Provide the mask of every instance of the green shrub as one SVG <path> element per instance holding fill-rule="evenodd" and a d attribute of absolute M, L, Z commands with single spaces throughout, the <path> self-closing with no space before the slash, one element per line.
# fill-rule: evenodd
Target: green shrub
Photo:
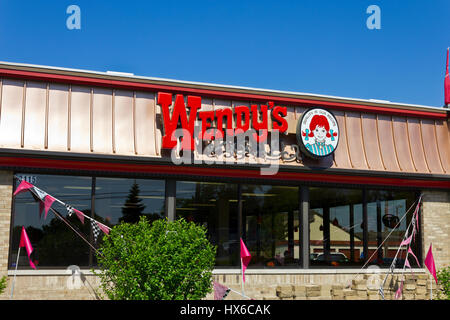
<path fill-rule="evenodd" d="M 206 229 L 191 222 L 187 222 L 182 219 L 171 222 L 166 219 L 150 222 L 142 216 L 137 224 L 124 223 L 117 225 L 111 230 L 109 235 L 104 237 L 100 249 L 101 255 L 97 254 L 99 272 L 94 271 L 99 277 L 101 281 L 101 288 L 108 298 L 114 300 L 183 300 L 204 298 L 206 294 L 212 291 L 212 273 L 215 263 L 216 248 L 207 239 Z"/>
<path fill-rule="evenodd" d="M 0 294 L 2 294 L 5 289 L 7 285 L 7 276 L 3 276 L 0 280 Z"/>
<path fill-rule="evenodd" d="M 450 300 L 450 266 L 447 267 L 439 270 L 438 269 L 437 275 L 439 287 L 439 289 L 437 292 L 437 298 L 440 300 Z"/>

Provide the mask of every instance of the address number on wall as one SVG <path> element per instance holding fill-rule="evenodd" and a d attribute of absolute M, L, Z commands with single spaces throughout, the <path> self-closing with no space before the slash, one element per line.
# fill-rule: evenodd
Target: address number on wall
<path fill-rule="evenodd" d="M 16 175 L 19 179 L 24 180 L 29 183 L 34 184 L 36 184 L 37 180 L 37 176 L 29 175 Z"/>

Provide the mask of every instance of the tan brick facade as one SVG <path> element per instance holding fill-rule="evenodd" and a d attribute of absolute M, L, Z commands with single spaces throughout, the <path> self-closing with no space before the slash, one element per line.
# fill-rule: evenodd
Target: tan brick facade
<path fill-rule="evenodd" d="M 285 272 L 275 269 L 273 273 L 267 271 L 260 273 L 249 270 L 246 277 L 245 293 L 253 299 L 291 299 L 314 300 L 328 299 L 349 300 L 376 300 L 380 298 L 376 288 L 371 285 L 374 275 L 362 273 L 357 275 L 348 271 L 331 270 L 311 271 L 304 270 Z M 89 272 L 84 272 L 78 287 L 70 282 L 73 278 L 64 269 L 53 272 L 40 270 L 38 271 L 22 272 L 17 275 L 14 293 L 14 299 L 98 299 L 99 279 Z M 433 242 L 433 251 L 436 262 L 438 268 L 449 265 L 450 259 L 449 251 L 450 241 L 448 234 L 450 222 L 450 192 L 440 191 L 424 191 L 422 224 L 424 229 L 423 236 L 423 256 L 425 256 L 429 243 Z M 10 231 L 13 174 L 9 171 L 0 171 L 0 277 L 8 274 L 8 258 Z M 430 286 L 429 275 L 423 271 L 413 275 L 408 274 L 404 289 L 403 299 L 429 299 Z M 239 292 L 241 291 L 240 276 L 236 273 L 216 272 L 213 279 Z M 398 273 L 386 280 L 385 291 L 385 299 L 393 299 L 398 285 Z M 0 299 L 9 299 L 13 274 L 10 270 L 8 278 L 8 286 Z M 242 299 L 238 294 L 232 292 L 227 299 Z M 213 295 L 209 294 L 206 299 L 212 299 Z M 382 278 L 382 275 L 375 274 Z"/>
<path fill-rule="evenodd" d="M 431 242 L 433 247 L 433 254 L 437 269 L 450 265 L 450 240 L 449 236 L 450 228 L 450 191 L 424 191 L 423 194 L 422 220 L 423 228 L 423 257 L 425 257 Z"/>
<path fill-rule="evenodd" d="M 313 274 L 306 272 L 302 274 L 282 274 L 278 275 L 262 274 L 246 274 L 245 295 L 257 300 L 381 300 L 378 290 L 380 285 L 386 276 L 386 269 L 381 273 L 366 273 L 332 272 L 328 273 L 324 272 Z M 389 275 L 383 287 L 385 300 L 395 300 L 395 293 L 403 278 L 404 286 L 402 300 L 423 300 L 430 299 L 430 290 L 432 285 L 433 299 L 436 299 L 437 290 L 435 283 L 431 283 L 429 274 L 423 271 L 401 274 L 401 271 L 396 271 L 394 275 Z M 240 275 L 221 274 L 214 276 L 214 280 L 231 288 L 235 291 L 241 292 Z M 243 299 L 240 294 L 232 292 L 227 296 L 226 300 Z M 206 299 L 212 299 L 214 294 L 209 294 Z"/>
<path fill-rule="evenodd" d="M 12 172 L 6 171 L 0 171 L 0 278 L 7 274 L 8 262 L 9 241 L 10 237 L 11 206 L 12 202 L 12 189 L 13 177 Z"/>
<path fill-rule="evenodd" d="M 99 280 L 96 276 L 90 275 L 84 275 L 80 277 L 78 283 L 68 272 L 67 275 L 17 275 L 16 278 L 13 297 L 14 300 L 44 300 L 48 299 L 55 300 L 91 300 L 99 298 L 98 288 L 99 286 Z M 5 291 L 0 297 L 0 299 L 9 299 L 11 292 L 11 286 L 13 279 L 13 275 L 9 276 L 8 286 Z"/>

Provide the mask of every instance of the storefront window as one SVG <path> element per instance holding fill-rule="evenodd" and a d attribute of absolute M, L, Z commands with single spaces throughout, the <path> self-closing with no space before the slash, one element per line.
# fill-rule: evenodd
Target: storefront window
<path fill-rule="evenodd" d="M 405 234 L 407 227 L 410 223 L 413 216 L 414 208 L 413 206 L 417 200 L 417 194 L 412 192 L 381 190 L 370 190 L 367 192 L 368 228 L 368 258 L 370 258 L 370 263 L 388 267 L 391 265 L 392 261 Z M 419 241 L 420 237 L 418 232 L 415 239 L 412 243 L 411 248 L 416 256 L 420 259 Z M 401 250 L 397 258 L 397 267 L 403 267 L 406 257 L 405 250 Z M 408 260 L 412 267 L 419 267 L 414 258 L 409 255 Z M 375 250 L 381 245 L 381 248 L 374 254 Z M 411 233 L 412 229 L 412 225 L 409 231 Z M 403 217 L 407 211 L 407 215 Z M 399 222 L 399 225 L 394 229 Z"/>
<path fill-rule="evenodd" d="M 249 268 L 299 267 L 302 254 L 299 209 L 299 186 L 237 184 L 221 182 L 176 181 L 176 216 L 206 227 L 211 243 L 217 246 L 216 267 L 240 268 L 239 237 L 243 238 L 252 256 Z M 408 191 L 309 187 L 309 251 L 305 248 L 311 267 L 361 267 L 366 262 L 389 268 L 411 221 L 418 196 L 415 191 Z M 28 181 L 48 194 L 81 211 L 86 215 L 110 227 L 120 223 L 136 223 L 142 215 L 151 221 L 165 217 L 165 180 L 30 174 L 19 173 L 15 175 Z M 40 212 L 39 200 L 29 192 L 23 192 L 13 197 L 13 203 L 9 268 L 15 268 L 21 228 L 25 227 L 34 248 L 32 259 L 38 268 L 66 267 L 72 265 L 84 267 L 96 265 L 94 250 L 50 210 L 46 218 Z M 69 217 L 66 207 L 55 201 L 51 208 L 65 218 L 92 246 L 97 247 L 101 244 L 103 234 L 94 242 L 90 222 L 82 224 L 74 214 Z M 411 247 L 417 258 L 421 260 L 421 239 L 419 229 Z M 28 259 L 25 254 L 21 254 L 18 268 L 29 269 Z M 404 267 L 405 250 L 401 250 L 397 258 L 397 267 Z M 409 262 L 412 267 L 418 267 L 415 259 L 409 255 Z M 14 190 L 18 185 L 20 180 L 14 179 Z M 364 211 L 368 220 L 364 222 Z M 242 217 L 241 225 L 238 217 Z M 363 229 L 367 224 L 367 232 Z"/>
<path fill-rule="evenodd" d="M 137 223 L 141 216 L 145 216 L 150 222 L 164 217 L 165 201 L 165 180 L 136 179 L 114 178 L 105 178 L 99 177 L 95 179 L 95 186 L 94 201 L 95 213 L 94 218 L 110 227 L 122 223 Z M 97 263 L 96 256 L 90 253 L 90 264 L 96 267 Z M 96 248 L 102 243 L 103 233 L 94 245 Z"/>
<path fill-rule="evenodd" d="M 108 178 L 95 178 L 95 184 L 96 188 L 95 193 L 95 214 L 99 216 L 108 225 L 112 226 L 122 222 L 131 223 L 139 222 L 140 216 L 145 216 L 151 221 L 164 217 L 165 191 L 165 180 Z"/>
<path fill-rule="evenodd" d="M 207 228 L 209 237 L 212 244 L 217 246 L 216 262 L 216 266 L 226 267 L 227 266 L 239 266 L 239 244 L 237 212 L 238 194 L 237 189 L 237 185 L 224 183 L 212 182 L 178 181 L 176 184 L 176 214 L 177 218 L 183 218 L 188 221 L 192 221 Z"/>
<path fill-rule="evenodd" d="M 408 191 L 380 190 L 366 190 L 367 226 L 367 241 L 364 236 L 363 210 L 364 206 L 362 189 L 340 189 L 312 187 L 310 191 L 310 210 L 309 214 L 310 228 L 310 265 L 323 267 L 354 266 L 361 266 L 368 260 L 368 265 L 373 264 L 383 267 L 389 267 L 398 250 L 400 244 L 411 221 L 414 210 L 412 206 L 417 200 L 417 193 Z M 396 267 L 404 267 L 405 250 L 399 250 Z M 414 242 L 412 246 L 413 251 L 418 258 L 420 236 L 417 236 L 418 241 Z M 418 266 L 413 257 L 409 257 L 410 266 Z M 364 246 L 367 246 L 367 257 L 364 256 Z"/>
<path fill-rule="evenodd" d="M 88 216 L 110 227 L 122 222 L 134 223 L 138 221 L 140 216 L 147 216 L 150 221 L 164 217 L 165 189 L 165 180 L 124 179 L 120 178 L 98 178 L 52 175 L 24 174 L 16 175 L 28 181 L 50 195 L 79 210 Z M 39 200 L 35 199 L 30 192 L 23 192 L 14 197 L 12 238 L 9 267 L 15 267 L 21 228 L 25 227 L 34 248 L 33 259 L 37 267 L 66 267 L 70 265 L 77 265 L 81 267 L 96 265 L 96 258 L 92 248 L 78 235 L 70 228 L 72 227 L 88 242 L 94 247 L 98 247 L 102 243 L 103 233 L 99 234 L 97 241 L 93 238 L 91 224 L 86 220 L 83 225 L 75 215 L 69 216 L 66 208 L 58 202 L 54 202 L 51 208 L 65 218 L 71 227 L 59 219 L 50 209 L 46 219 L 44 219 L 45 212 L 39 215 Z M 26 256 L 21 254 L 19 262 L 19 268 L 30 268 Z M 91 213 L 93 203 L 95 212 Z M 15 189 L 19 181 L 15 181 Z"/>
<path fill-rule="evenodd" d="M 242 213 L 246 245 L 252 256 L 249 267 L 265 267 L 298 266 L 299 262 L 299 250 L 298 187 L 265 185 L 242 185 L 242 191 L 243 211 Z"/>
<path fill-rule="evenodd" d="M 73 231 L 50 210 L 45 219 L 45 210 L 40 217 L 39 208 L 39 201 L 32 196 L 30 192 L 24 192 L 14 196 L 13 210 L 12 231 L 9 260 L 10 269 L 15 267 L 22 226 L 24 226 L 34 249 L 32 259 L 37 267 L 51 267 L 75 265 L 88 267 L 89 247 L 82 239 L 75 235 Z M 35 186 L 65 203 L 70 205 L 89 216 L 91 211 L 91 192 L 92 178 L 88 177 L 30 174 L 16 174 L 22 178 L 30 182 Z M 75 215 L 67 217 L 67 209 L 58 202 L 54 202 L 52 208 L 58 212 L 70 222 L 69 223 L 86 235 L 90 232 L 89 224 L 82 224 Z M 28 258 L 22 251 L 19 261 L 18 268 L 29 269 Z M 14 179 L 14 189 L 19 185 L 18 179 Z"/>
<path fill-rule="evenodd" d="M 310 190 L 310 210 L 309 214 L 310 230 L 310 266 L 344 266 L 359 265 L 364 263 L 361 254 L 363 251 L 363 235 L 361 226 L 363 219 L 363 204 L 362 191 L 355 189 L 341 189 L 312 187 Z"/>

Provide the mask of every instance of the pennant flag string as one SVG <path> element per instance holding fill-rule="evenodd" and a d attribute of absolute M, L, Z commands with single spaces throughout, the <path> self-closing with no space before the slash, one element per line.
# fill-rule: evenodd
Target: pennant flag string
<path fill-rule="evenodd" d="M 18 187 L 16 189 L 14 193 L 13 192 L 13 196 L 16 196 L 18 194 L 28 190 L 33 187 L 33 185 L 24 180 L 22 180 Z"/>
<path fill-rule="evenodd" d="M 402 280 L 400 285 L 397 290 L 395 294 L 395 299 L 397 299 L 397 300 L 401 298 L 402 297 L 403 285 L 403 280 Z"/>
<path fill-rule="evenodd" d="M 253 298 L 249 297 L 248 296 L 230 288 L 215 281 L 213 281 L 214 295 L 214 300 L 224 300 L 229 293 L 229 292 L 233 292 L 241 296 L 250 300 L 254 300 Z"/>
<path fill-rule="evenodd" d="M 94 241 L 96 244 L 98 236 L 99 235 L 101 231 L 97 224 L 93 221 L 91 219 L 91 225 L 94 238 Z"/>
<path fill-rule="evenodd" d="M 45 218 L 46 218 L 48 211 L 51 207 L 54 202 L 58 202 L 68 210 L 69 216 L 71 216 L 72 212 L 75 212 L 80 221 L 84 224 L 84 218 L 88 219 L 95 222 L 98 226 L 104 233 L 109 234 L 111 228 L 103 224 L 91 217 L 78 210 L 58 199 L 50 195 L 44 191 L 20 178 L 16 176 L 14 177 L 21 181 L 19 186 L 16 190 L 14 194 L 15 195 L 24 191 L 30 191 L 35 194 L 38 198 L 42 200 L 44 204 L 43 206 L 45 210 Z M 40 203 L 40 214 L 42 211 L 42 207 Z"/>
<path fill-rule="evenodd" d="M 57 218 L 58 218 L 64 223 L 85 242 L 96 252 L 102 255 L 99 251 L 66 220 L 61 214 L 51 207 L 54 202 L 57 202 L 66 207 L 70 217 L 73 211 L 81 221 L 84 225 L 84 217 L 88 218 L 92 223 L 96 225 L 98 230 L 108 234 L 111 228 L 86 215 L 80 211 L 49 195 L 45 192 L 33 185 L 23 180 L 22 180 L 20 185 L 23 187 L 16 189 L 15 195 L 20 193 L 24 191 L 29 191 L 38 198 L 42 200 L 39 205 L 40 209 L 40 217 L 44 208 L 45 210 L 45 218 L 49 210 L 53 212 Z M 99 233 L 97 233 L 95 239 L 96 240 Z M 21 180 L 19 177 L 15 176 L 17 179 Z M 19 190 L 17 193 L 17 189 Z"/>
<path fill-rule="evenodd" d="M 52 208 L 49 209 L 55 214 L 56 218 L 57 217 L 63 222 L 73 231 L 97 253 L 103 256 L 103 254 L 99 251 L 84 237 L 72 226 L 71 225 L 63 216 L 54 209 Z"/>
<path fill-rule="evenodd" d="M 413 203 L 408 209 L 398 222 L 392 229 L 390 232 L 372 254 L 367 260 L 357 273 L 353 276 L 350 282 L 358 276 L 359 276 L 364 269 L 378 251 L 389 238 L 394 231 L 396 231 L 397 228 L 406 217 L 407 215 L 415 205 L 417 206 L 415 207 L 419 206 L 422 196 L 421 194 L 420 196 L 416 205 L 416 202 Z M 409 228 L 409 225 L 408 228 L 405 233 L 405 235 L 409 234 L 407 232 Z M 397 257 L 398 252 L 398 250 L 396 255 Z"/>
<path fill-rule="evenodd" d="M 393 274 L 397 260 L 397 257 L 402 248 L 403 244 L 408 246 L 405 261 L 402 272 L 402 284 L 403 284 L 404 278 L 404 273 L 406 266 L 406 262 L 408 258 L 408 254 L 411 253 L 415 257 L 418 264 L 420 266 L 419 262 L 413 253 L 411 249 L 411 240 L 414 236 L 416 232 L 416 217 L 418 217 L 418 209 L 420 206 L 422 195 L 420 196 L 411 220 L 406 230 L 402 241 L 400 245 L 390 266 L 389 271 L 386 275 L 380 287 L 380 295 L 384 301 L 384 295 L 381 291 L 389 275 Z M 397 300 L 401 297 L 403 286 L 401 285 L 397 291 L 395 296 Z M 412 231 L 410 236 L 408 238 L 409 230 L 412 226 Z M 409 266 L 409 261 L 408 264 Z"/>
<path fill-rule="evenodd" d="M 405 238 L 408 233 L 409 227 L 412 226 L 412 232 L 410 236 L 406 239 L 401 242 L 400 247 L 406 244 L 408 248 L 406 252 L 405 261 L 402 271 L 401 279 L 402 277 L 401 283 L 396 293 L 395 298 L 400 299 L 402 295 L 403 287 L 403 282 L 405 281 L 405 277 L 404 273 L 407 266 L 410 270 L 412 275 L 412 269 L 408 259 L 410 253 L 415 259 L 419 267 L 421 265 L 411 249 L 411 240 L 415 241 L 415 236 L 418 226 L 418 213 L 420 206 L 421 196 L 418 203 L 416 207 L 411 221 L 410 226 L 408 226 L 407 232 L 405 234 Z"/>
<path fill-rule="evenodd" d="M 215 281 L 213 282 L 214 292 L 214 300 L 224 300 L 230 291 L 231 290 L 227 287 Z"/>
<path fill-rule="evenodd" d="M 408 239 L 402 241 L 400 245 L 401 246 L 405 245 L 409 245 L 412 239 L 413 235 L 412 233 L 411 236 L 407 238 Z"/>
<path fill-rule="evenodd" d="M 410 246 L 408 249 L 408 252 L 407 253 L 412 255 L 415 259 L 418 266 L 420 267 L 420 264 L 417 258 L 413 252 Z"/>

